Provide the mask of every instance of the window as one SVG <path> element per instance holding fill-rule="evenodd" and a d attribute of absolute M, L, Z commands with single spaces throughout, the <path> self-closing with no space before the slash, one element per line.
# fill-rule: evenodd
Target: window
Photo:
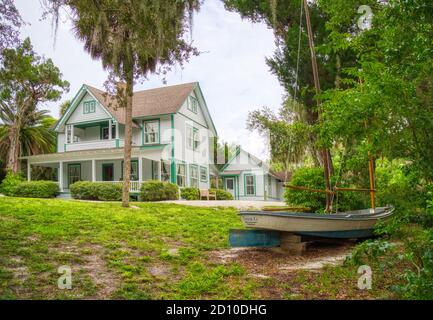
<path fill-rule="evenodd" d="M 102 128 L 101 137 L 102 140 L 107 140 L 109 139 L 109 135 L 108 126 Z M 115 124 L 112 124 L 112 139 L 116 139 L 116 129 Z"/>
<path fill-rule="evenodd" d="M 208 175 L 207 168 L 205 167 L 200 167 L 200 181 L 203 182 L 207 182 L 208 180 Z"/>
<path fill-rule="evenodd" d="M 73 139 L 72 141 L 72 125 L 67 125 L 66 128 L 66 143 L 72 143 Z"/>
<path fill-rule="evenodd" d="M 197 113 L 198 111 L 198 101 L 195 97 L 191 96 L 190 95 L 188 102 L 188 107 L 187 105 L 188 110 L 193 111 L 191 112 Z"/>
<path fill-rule="evenodd" d="M 181 187 L 185 187 L 186 183 L 186 165 L 184 164 L 177 164 L 176 167 L 176 173 L 177 185 Z"/>
<path fill-rule="evenodd" d="M 87 101 L 83 103 L 83 113 L 85 114 L 90 113 L 94 113 L 96 109 L 96 102 L 94 101 Z"/>
<path fill-rule="evenodd" d="M 255 176 L 253 175 L 245 175 L 245 194 L 248 195 L 255 195 Z"/>
<path fill-rule="evenodd" d="M 131 160 L 131 175 L 130 177 L 131 181 L 137 181 L 139 180 L 138 169 L 138 160 Z M 121 179 L 123 180 L 124 162 L 123 160 L 121 163 Z"/>
<path fill-rule="evenodd" d="M 188 149 L 191 149 L 195 151 L 198 150 L 200 144 L 199 137 L 199 129 L 193 127 L 189 125 L 187 125 L 186 128 L 186 145 Z"/>
<path fill-rule="evenodd" d="M 198 187 L 198 167 L 195 165 L 190 165 L 190 186 L 193 187 Z"/>
<path fill-rule="evenodd" d="M 161 181 L 168 182 L 170 181 L 170 162 L 165 161 L 161 161 Z"/>
<path fill-rule="evenodd" d="M 153 120 L 149 121 L 143 121 L 143 144 L 154 144 L 159 143 L 159 120 Z"/>
<path fill-rule="evenodd" d="M 196 151 L 198 150 L 200 144 L 199 137 L 199 130 L 197 128 L 193 128 L 193 148 L 194 146 L 193 150 Z"/>

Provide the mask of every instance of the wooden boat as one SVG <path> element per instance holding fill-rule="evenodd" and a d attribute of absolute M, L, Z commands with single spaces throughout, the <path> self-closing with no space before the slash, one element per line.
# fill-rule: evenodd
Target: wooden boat
<path fill-rule="evenodd" d="M 326 214 L 287 212 L 243 211 L 241 211 L 240 215 L 243 222 L 246 227 L 259 229 L 288 232 L 300 235 L 330 238 L 363 238 L 372 236 L 374 227 L 378 221 L 385 221 L 391 217 L 394 211 L 394 207 L 377 207 L 372 214 L 369 209 L 344 212 L 332 214 Z"/>

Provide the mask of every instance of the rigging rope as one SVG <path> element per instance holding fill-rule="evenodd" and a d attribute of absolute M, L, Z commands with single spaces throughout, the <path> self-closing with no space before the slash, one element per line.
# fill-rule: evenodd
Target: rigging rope
<path fill-rule="evenodd" d="M 294 100 L 296 101 L 298 90 L 298 78 L 299 74 L 300 54 L 301 46 L 302 28 L 303 8 L 303 0 L 301 0 L 301 6 L 299 22 L 299 26 L 298 43 L 297 59 L 296 72 L 295 85 Z"/>

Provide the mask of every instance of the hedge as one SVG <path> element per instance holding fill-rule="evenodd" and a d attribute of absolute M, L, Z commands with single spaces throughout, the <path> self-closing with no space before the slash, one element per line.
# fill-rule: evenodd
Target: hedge
<path fill-rule="evenodd" d="M 185 199 L 186 200 L 199 200 L 200 198 L 200 192 L 198 188 L 192 187 L 188 187 L 181 189 L 181 198 Z"/>
<path fill-rule="evenodd" d="M 156 180 L 150 180 L 152 181 L 147 181 L 143 183 L 141 187 L 140 198 L 143 201 L 153 201 L 174 200 L 179 200 L 179 190 L 178 186 L 172 183 L 158 181 Z"/>
<path fill-rule="evenodd" d="M 13 196 L 21 197 L 44 198 L 53 198 L 57 196 L 59 192 L 59 188 L 57 183 L 53 181 L 45 181 L 42 180 L 38 181 L 28 181 L 19 183 L 14 189 Z"/>
<path fill-rule="evenodd" d="M 122 198 L 122 184 L 115 184 L 100 182 L 79 181 L 74 183 L 70 187 L 71 196 L 76 199 L 90 200 L 111 201 L 120 201 Z"/>
<path fill-rule="evenodd" d="M 208 190 L 212 193 L 215 193 L 216 191 L 216 199 L 219 200 L 232 200 L 234 199 L 232 194 L 229 192 L 225 190 L 221 189 L 210 189 Z"/>
<path fill-rule="evenodd" d="M 0 185 L 0 192 L 8 196 L 13 196 L 17 185 L 25 181 L 24 177 L 19 174 L 15 175 L 10 170 L 6 175 L 6 176 L 3 180 Z"/>

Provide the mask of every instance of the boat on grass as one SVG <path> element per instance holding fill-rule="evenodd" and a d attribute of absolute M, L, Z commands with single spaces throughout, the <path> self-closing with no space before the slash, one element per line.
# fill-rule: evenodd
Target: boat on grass
<path fill-rule="evenodd" d="M 373 231 L 376 224 L 380 221 L 385 222 L 391 217 L 394 211 L 394 207 L 379 207 L 372 210 L 368 209 L 329 214 L 280 211 L 282 212 L 252 211 L 241 211 L 240 214 L 242 221 L 247 228 L 251 228 L 284 232 L 288 232 L 300 235 L 317 237 L 346 239 L 355 238 L 365 238 L 373 236 Z"/>

